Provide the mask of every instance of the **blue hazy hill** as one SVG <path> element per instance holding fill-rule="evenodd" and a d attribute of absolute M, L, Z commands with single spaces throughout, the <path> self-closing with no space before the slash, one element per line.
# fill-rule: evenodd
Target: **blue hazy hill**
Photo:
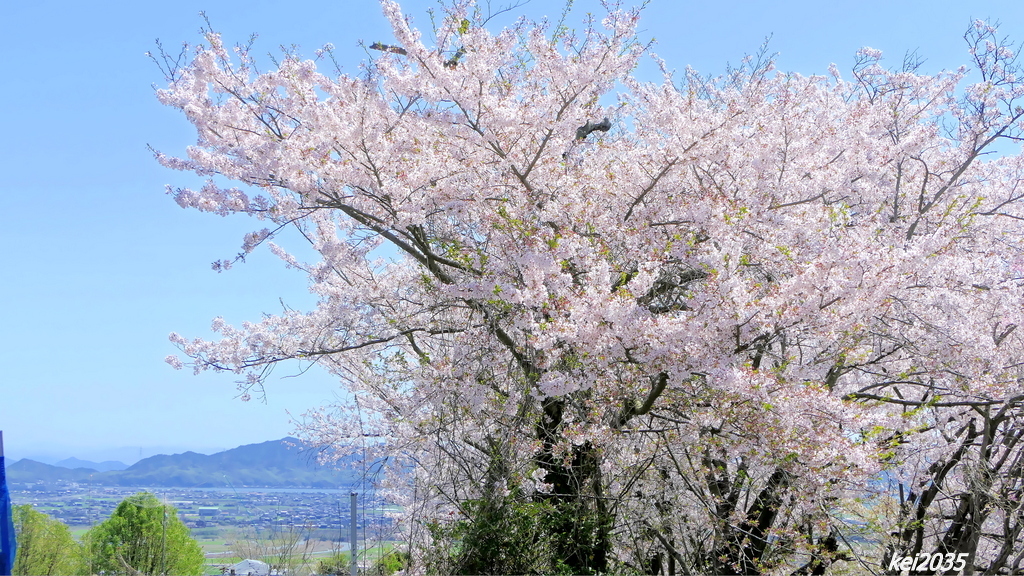
<path fill-rule="evenodd" d="M 344 465 L 358 462 L 357 458 L 344 459 L 338 463 L 341 469 L 319 465 L 316 458 L 318 451 L 293 438 L 246 445 L 209 455 L 192 452 L 170 455 L 157 455 L 143 459 L 125 469 L 104 471 L 83 467 L 71 468 L 49 465 L 24 458 L 7 466 L 8 482 L 25 484 L 70 482 L 114 486 L 163 487 L 224 487 L 233 486 L 338 488 L 352 485 L 358 481 L 359 473 Z"/>
<path fill-rule="evenodd" d="M 121 461 L 111 461 L 95 462 L 87 460 L 83 460 L 73 457 L 56 462 L 55 466 L 71 469 L 83 468 L 95 470 L 101 472 L 124 470 L 129 466 Z"/>

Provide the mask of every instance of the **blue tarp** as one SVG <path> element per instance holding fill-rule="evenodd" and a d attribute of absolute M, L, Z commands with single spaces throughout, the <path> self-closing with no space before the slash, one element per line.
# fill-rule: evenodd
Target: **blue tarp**
<path fill-rule="evenodd" d="M 2 449 L 2 436 L 0 436 L 0 575 L 11 575 L 15 556 L 16 541 L 9 490 L 7 486 L 5 468 L 5 462 Z"/>

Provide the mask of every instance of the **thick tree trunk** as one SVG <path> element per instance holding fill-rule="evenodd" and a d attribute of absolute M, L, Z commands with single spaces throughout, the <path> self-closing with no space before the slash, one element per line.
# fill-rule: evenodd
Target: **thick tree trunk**
<path fill-rule="evenodd" d="M 610 531 L 612 520 L 602 497 L 600 467 L 600 457 L 596 448 L 588 442 L 572 448 L 568 460 L 555 452 L 566 400 L 552 398 L 544 401 L 542 415 L 536 429 L 537 436 L 543 443 L 543 448 L 537 457 L 537 464 L 546 471 L 545 482 L 553 485 L 550 493 L 537 495 L 539 499 L 554 505 L 557 517 L 552 522 L 557 553 L 573 574 L 591 574 L 607 572 L 611 548 Z"/>
<path fill-rule="evenodd" d="M 792 479 L 791 473 L 780 468 L 775 470 L 746 513 L 746 519 L 738 526 L 732 526 L 726 523 L 727 517 L 721 518 L 725 544 L 713 553 L 711 572 L 725 576 L 755 576 L 763 573 L 760 564 L 768 544 L 768 534 L 775 522 L 782 502 L 782 498 Z"/>

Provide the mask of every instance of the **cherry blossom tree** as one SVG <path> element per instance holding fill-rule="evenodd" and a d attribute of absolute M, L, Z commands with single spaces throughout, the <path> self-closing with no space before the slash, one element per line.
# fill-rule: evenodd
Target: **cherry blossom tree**
<path fill-rule="evenodd" d="M 237 328 L 214 319 L 219 341 L 170 337 L 187 359 L 168 358 L 172 365 L 240 374 L 243 394 L 260 388 L 272 367 L 285 361 L 315 362 L 337 375 L 351 400 L 309 414 L 301 426 L 310 441 L 343 449 L 361 442 L 397 470 L 383 480 L 403 512 L 412 568 L 462 573 L 492 572 L 822 574 L 831 566 L 883 573 L 893 558 L 921 553 L 969 553 L 965 573 L 1021 566 L 1021 337 L 1023 157 L 1016 150 L 1024 115 L 1014 53 L 991 26 L 979 22 L 966 33 L 974 66 L 934 76 L 880 66 L 880 52 L 865 48 L 849 79 L 833 68 L 827 77 L 780 73 L 764 54 L 714 80 L 690 71 L 649 84 L 632 76 L 647 48 L 634 35 L 640 12 L 614 9 L 579 32 L 524 20 L 498 33 L 487 30 L 487 14 L 471 2 L 455 2 L 435 21 L 429 45 L 393 0 L 381 1 L 395 40 L 373 45 L 375 57 L 360 76 L 326 74 L 293 53 L 261 73 L 247 46 L 229 48 L 212 32 L 181 61 L 159 57 L 169 81 L 159 100 L 184 112 L 199 140 L 182 158 L 156 153 L 162 165 L 210 177 L 202 189 L 169 188 L 180 206 L 218 214 L 246 213 L 268 224 L 244 238 L 242 256 L 265 244 L 290 267 L 306 273 L 319 305 L 308 313 L 290 309 Z M 319 256 L 307 263 L 273 241 L 284 228 L 297 229 Z M 856 543 L 865 526 L 879 534 L 867 548 Z"/>

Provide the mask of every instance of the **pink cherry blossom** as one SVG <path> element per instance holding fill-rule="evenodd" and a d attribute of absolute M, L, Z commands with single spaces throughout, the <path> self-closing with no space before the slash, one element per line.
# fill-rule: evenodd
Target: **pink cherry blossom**
<path fill-rule="evenodd" d="M 634 38 L 639 12 L 614 10 L 584 30 L 565 35 L 526 20 L 500 33 L 489 31 L 472 3 L 450 4 L 429 35 L 415 29 L 395 2 L 383 1 L 395 43 L 379 45 L 363 76 L 327 77 L 311 62 L 287 55 L 274 70 L 259 73 L 247 51 L 230 52 L 213 32 L 158 97 L 185 114 L 199 137 L 183 159 L 156 153 L 161 164 L 212 178 L 199 190 L 168 188 L 178 205 L 221 215 L 245 213 L 272 224 L 244 237 L 240 258 L 264 243 L 290 267 L 306 273 L 319 305 L 234 327 L 216 319 L 217 342 L 171 337 L 194 369 L 241 373 L 240 395 L 258 393 L 270 368 L 281 361 L 315 362 L 335 374 L 346 392 L 340 405 L 308 413 L 299 428 L 316 444 L 388 457 L 382 488 L 402 508 L 403 536 L 423 570 L 447 532 L 436 527 L 471 521 L 472 503 L 532 503 L 575 514 L 589 532 L 566 559 L 571 569 L 603 572 L 669 554 L 693 573 L 779 573 L 839 560 L 866 525 L 902 555 L 919 534 L 928 552 L 969 528 L 976 562 L 995 572 L 1022 543 L 1019 516 L 1022 335 L 1023 155 L 986 156 L 998 142 L 1022 137 L 1021 87 L 1011 51 L 984 22 L 967 32 L 980 82 L 963 87 L 967 69 L 932 76 L 882 67 L 880 51 L 864 47 L 848 81 L 833 66 L 828 77 L 789 75 L 753 59 L 727 76 L 709 80 L 692 71 L 651 84 L 631 76 L 645 50 Z M 296 227 L 322 259 L 307 263 L 269 240 L 283 226 Z"/>

